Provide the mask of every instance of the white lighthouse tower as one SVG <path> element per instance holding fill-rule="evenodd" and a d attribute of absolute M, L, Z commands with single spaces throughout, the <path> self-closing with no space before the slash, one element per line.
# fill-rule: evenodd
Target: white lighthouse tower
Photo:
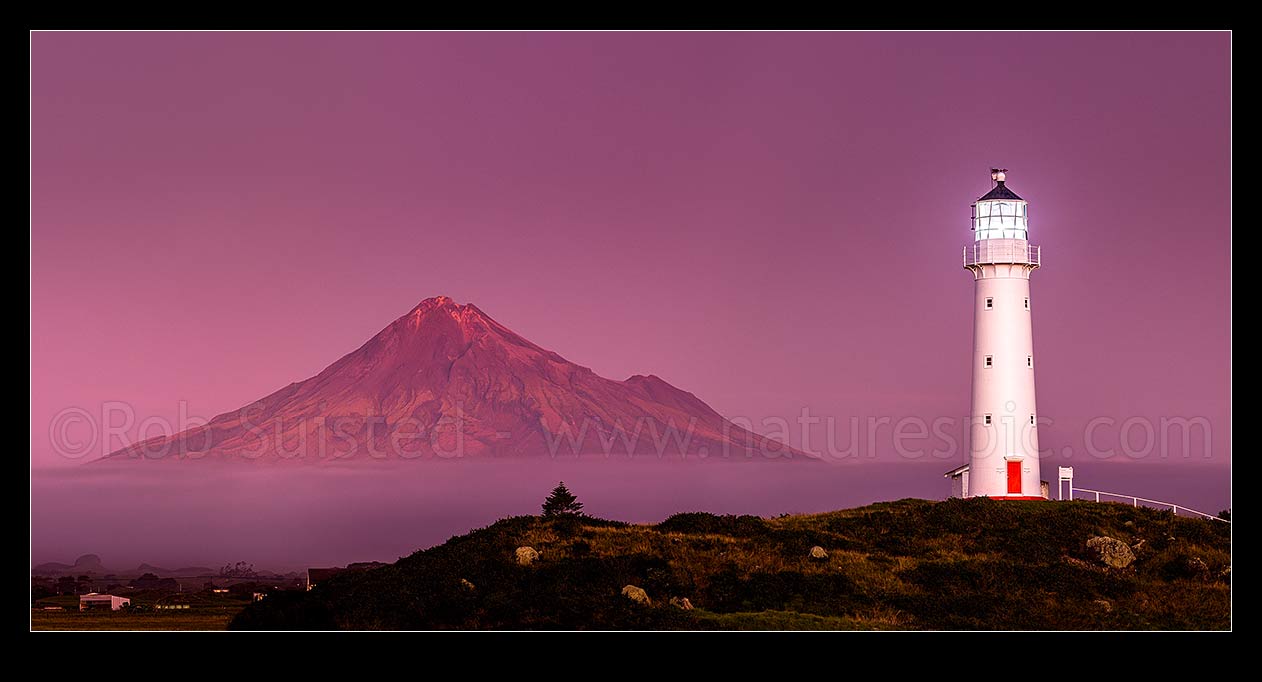
<path fill-rule="evenodd" d="M 1036 427 L 1037 419 L 1029 280 L 1031 272 L 1040 266 L 1040 249 L 1028 241 L 1027 202 L 1005 186 L 1006 169 L 992 169 L 993 188 L 973 204 L 972 219 L 973 243 L 964 249 L 963 266 L 973 273 L 975 284 L 970 453 L 963 496 L 984 496 L 1001 499 L 1043 499 Z"/>

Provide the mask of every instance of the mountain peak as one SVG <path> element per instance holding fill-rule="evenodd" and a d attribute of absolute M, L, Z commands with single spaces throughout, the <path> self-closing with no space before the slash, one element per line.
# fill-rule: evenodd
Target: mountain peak
<path fill-rule="evenodd" d="M 433 331 L 452 328 L 447 325 L 454 322 L 457 333 L 467 336 L 472 335 L 476 336 L 497 325 L 483 312 L 472 303 L 460 304 L 449 297 L 440 295 L 424 299 L 406 315 L 399 319 L 396 323 L 405 323 L 411 330 L 426 329 Z"/>
<path fill-rule="evenodd" d="M 444 295 L 440 295 L 424 299 L 413 308 L 413 311 L 429 310 L 440 308 L 459 308 L 464 307 L 454 302 L 452 298 Z"/>
<path fill-rule="evenodd" d="M 109 455 L 156 459 L 172 454 L 276 461 L 290 459 L 396 458 L 534 455 L 641 454 L 691 456 L 725 456 L 730 452 L 752 457 L 758 450 L 776 456 L 794 452 L 730 422 L 692 394 L 675 387 L 654 374 L 636 375 L 623 382 L 607 379 L 525 339 L 494 320 L 472 303 L 460 304 L 443 295 L 425 299 L 358 348 L 314 376 L 171 437 L 159 436 Z"/>

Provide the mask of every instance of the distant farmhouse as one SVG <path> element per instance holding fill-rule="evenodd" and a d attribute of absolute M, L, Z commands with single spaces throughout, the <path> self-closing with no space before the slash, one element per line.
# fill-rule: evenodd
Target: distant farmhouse
<path fill-rule="evenodd" d="M 97 610 L 108 610 L 117 611 L 124 607 L 130 605 L 130 599 L 128 598 L 105 594 L 90 593 L 80 596 L 79 606 L 80 611 Z"/>

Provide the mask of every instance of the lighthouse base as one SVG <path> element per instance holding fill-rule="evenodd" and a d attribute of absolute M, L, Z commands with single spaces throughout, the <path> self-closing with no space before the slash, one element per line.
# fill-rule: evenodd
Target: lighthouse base
<path fill-rule="evenodd" d="M 950 498 L 986 497 L 997 500 L 1050 500 L 1050 487 L 1047 481 L 1040 481 L 1040 489 L 1042 494 L 1038 496 L 1018 495 L 997 495 L 992 497 L 988 495 L 973 495 L 969 489 L 969 478 L 970 464 L 965 464 L 942 474 L 951 480 L 951 489 Z"/>

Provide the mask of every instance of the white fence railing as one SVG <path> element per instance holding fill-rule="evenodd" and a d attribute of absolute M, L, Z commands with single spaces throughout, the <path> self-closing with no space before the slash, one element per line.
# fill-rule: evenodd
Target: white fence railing
<path fill-rule="evenodd" d="M 1111 497 L 1132 500 L 1133 506 L 1138 507 L 1140 501 L 1155 505 L 1171 507 L 1174 514 L 1178 516 L 1179 510 L 1210 519 L 1230 523 L 1230 521 L 1214 515 L 1192 509 L 1188 507 L 1168 502 L 1154 500 L 1137 496 L 1121 494 L 1075 487 L 1070 486 L 1069 499 L 1074 499 L 1074 493 L 1094 493 L 1095 502 L 1101 502 L 1101 495 Z"/>

